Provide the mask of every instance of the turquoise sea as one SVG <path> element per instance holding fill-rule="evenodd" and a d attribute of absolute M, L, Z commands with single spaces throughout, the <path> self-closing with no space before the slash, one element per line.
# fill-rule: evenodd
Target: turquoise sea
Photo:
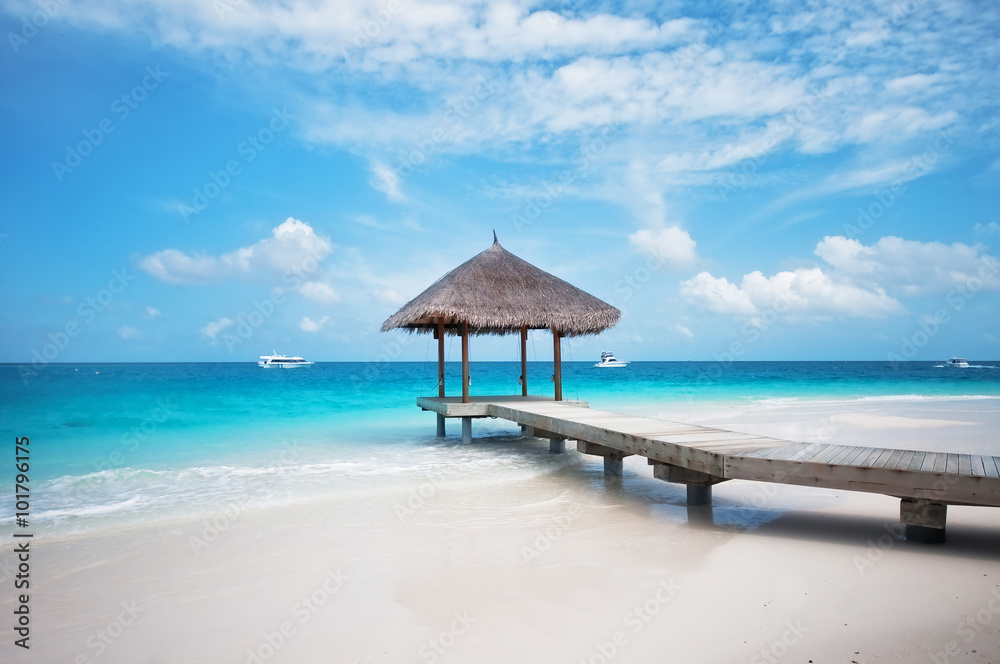
<path fill-rule="evenodd" d="M 217 513 L 221 506 L 236 504 L 240 510 L 375 490 L 397 482 L 436 474 L 470 478 L 482 471 L 533 474 L 548 472 L 562 462 L 523 448 L 518 427 L 500 420 L 477 420 L 473 434 L 496 444 L 462 448 L 457 442 L 459 427 L 452 421 L 447 440 L 434 438 L 435 417 L 414 407 L 416 396 L 436 394 L 436 363 L 322 363 L 294 370 L 262 369 L 251 363 L 70 364 L 44 366 L 25 378 L 15 365 L 0 365 L 0 431 L 10 444 L 9 465 L 13 471 L 13 439 L 28 435 L 31 451 L 32 526 L 40 535 L 65 535 Z M 1000 362 L 973 362 L 969 369 L 950 369 L 933 362 L 635 362 L 623 369 L 595 369 L 592 362 L 564 363 L 564 398 L 589 400 L 591 407 L 629 412 L 682 414 L 736 404 L 749 409 L 798 401 L 943 400 L 972 397 L 1000 400 Z M 471 363 L 473 395 L 518 393 L 518 362 Z M 552 396 L 552 363 L 529 362 L 529 393 Z M 13 531 L 13 500 L 0 502 L 0 533 Z M 455 394 L 459 384 L 459 363 L 447 364 L 448 394 Z M 5 495 L 13 495 L 13 472 L 4 473 Z"/>

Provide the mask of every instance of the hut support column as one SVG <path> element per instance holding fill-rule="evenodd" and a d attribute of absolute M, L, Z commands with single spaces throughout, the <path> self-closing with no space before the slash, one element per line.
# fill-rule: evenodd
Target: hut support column
<path fill-rule="evenodd" d="M 438 319 L 435 334 L 438 341 L 438 394 L 439 398 L 445 397 L 445 332 L 443 320 Z M 437 429 L 436 436 L 442 438 L 446 436 L 445 417 L 441 414 L 437 414 Z"/>
<path fill-rule="evenodd" d="M 462 403 L 469 403 L 469 357 L 468 322 L 462 322 Z M 463 422 L 463 431 L 465 426 Z"/>
<path fill-rule="evenodd" d="M 522 325 L 520 333 L 521 374 L 521 396 L 528 396 L 527 377 L 527 362 L 526 358 L 527 340 L 527 325 Z"/>
<path fill-rule="evenodd" d="M 462 444 L 471 444 L 472 440 L 471 432 L 472 428 L 472 417 L 462 417 Z"/>
<path fill-rule="evenodd" d="M 552 328 L 554 348 L 554 386 L 555 392 L 554 401 L 562 401 L 561 365 L 561 336 L 558 329 Z"/>

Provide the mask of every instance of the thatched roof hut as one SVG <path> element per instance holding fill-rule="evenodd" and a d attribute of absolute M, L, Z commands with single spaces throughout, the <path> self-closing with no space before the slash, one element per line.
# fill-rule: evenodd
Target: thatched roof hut
<path fill-rule="evenodd" d="M 439 342 L 439 396 L 444 398 L 444 338 L 447 333 L 462 335 L 463 401 L 468 403 L 468 339 L 469 335 L 521 333 L 522 394 L 527 396 L 526 351 L 527 330 L 532 329 L 551 329 L 554 337 L 555 383 L 555 399 L 561 401 L 561 337 L 594 334 L 614 326 L 621 316 L 620 310 L 506 251 L 499 243 L 494 232 L 493 245 L 443 276 L 384 322 L 382 332 L 402 328 L 417 332 L 432 331 Z"/>
<path fill-rule="evenodd" d="M 404 327 L 418 332 L 435 330 L 438 319 L 443 319 L 446 331 L 460 333 L 461 323 L 468 323 L 470 334 L 507 334 L 519 331 L 523 327 L 530 329 L 557 329 L 561 336 L 574 336 L 598 333 L 615 325 L 621 316 L 620 310 L 508 252 L 494 239 L 492 246 L 446 274 L 383 323 L 382 332 Z"/>

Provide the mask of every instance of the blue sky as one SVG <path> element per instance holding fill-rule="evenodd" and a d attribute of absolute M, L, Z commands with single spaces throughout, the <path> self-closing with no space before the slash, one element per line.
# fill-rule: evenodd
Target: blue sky
<path fill-rule="evenodd" d="M 1000 8 L 994 3 L 939 2 L 789 3 L 564 3 L 498 2 L 173 0 L 81 2 L 4 2 L 0 64 L 4 196 L 0 216 L 0 362 L 247 361 L 275 350 L 321 360 L 426 359 L 429 339 L 379 333 L 381 322 L 443 273 L 491 245 L 493 228 L 507 250 L 624 309 L 618 328 L 568 348 L 571 359 L 595 359 L 605 346 L 633 360 L 1000 358 Z M 472 359 L 516 359 L 515 339 L 475 339 Z M 538 360 L 552 356 L 547 336 L 538 336 Z"/>

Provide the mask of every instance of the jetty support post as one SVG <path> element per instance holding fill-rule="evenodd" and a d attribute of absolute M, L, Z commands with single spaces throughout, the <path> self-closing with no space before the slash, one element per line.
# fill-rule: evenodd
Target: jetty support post
<path fill-rule="evenodd" d="M 945 541 L 945 531 L 947 511 L 947 504 L 923 499 L 902 498 L 900 506 L 900 519 L 905 528 L 906 540 L 932 544 L 942 543 Z"/>
<path fill-rule="evenodd" d="M 712 485 L 725 481 L 725 478 L 649 459 L 648 463 L 653 466 L 653 474 L 655 478 L 670 482 L 686 484 L 687 494 L 687 506 L 692 507 L 712 506 Z"/>
<path fill-rule="evenodd" d="M 438 342 L 438 398 L 445 398 L 445 333 L 444 322 L 442 318 L 438 318 L 436 322 L 435 337 Z M 437 437 L 442 438 L 446 436 L 445 417 L 443 414 L 437 414 Z"/>
<path fill-rule="evenodd" d="M 521 396 L 528 396 L 527 377 L 527 360 L 526 356 L 527 344 L 527 325 L 522 325 L 520 333 L 521 384 Z"/>
<path fill-rule="evenodd" d="M 604 475 L 611 477 L 621 477 L 623 474 L 623 458 L 630 454 L 602 445 L 585 441 L 577 440 L 577 449 L 580 453 L 598 456 L 602 456 L 604 461 Z"/>
<path fill-rule="evenodd" d="M 554 374 L 553 378 L 554 382 L 554 401 L 562 401 L 561 361 L 561 334 L 554 326 L 552 330 L 554 346 Z"/>
<path fill-rule="evenodd" d="M 471 436 L 472 426 L 472 417 L 462 417 L 462 444 L 471 444 L 472 440 L 472 434 Z"/>
<path fill-rule="evenodd" d="M 464 321 L 461 326 L 462 342 L 462 403 L 469 403 L 469 357 L 468 322 Z"/>

